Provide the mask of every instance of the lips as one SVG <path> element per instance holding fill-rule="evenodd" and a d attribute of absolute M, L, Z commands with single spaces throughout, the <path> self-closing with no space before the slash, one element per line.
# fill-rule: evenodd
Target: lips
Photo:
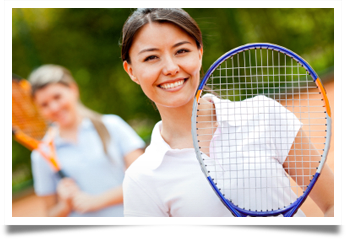
<path fill-rule="evenodd" d="M 177 88 L 178 88 L 184 84 L 184 82 L 188 79 L 186 78 L 182 78 L 182 79 L 166 82 L 159 85 L 158 86 L 163 89 L 170 90 Z"/>
<path fill-rule="evenodd" d="M 60 110 L 60 111 L 54 114 L 54 117 L 56 121 L 63 122 L 68 116 L 68 112 L 65 110 Z"/>

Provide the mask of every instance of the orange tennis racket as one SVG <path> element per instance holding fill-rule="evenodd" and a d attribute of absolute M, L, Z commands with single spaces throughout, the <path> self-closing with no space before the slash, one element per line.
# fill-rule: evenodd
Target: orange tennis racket
<path fill-rule="evenodd" d="M 57 157 L 53 140 L 55 133 L 53 128 L 50 128 L 48 124 L 39 113 L 31 97 L 31 86 L 28 81 L 17 75 L 13 74 L 12 77 L 12 133 L 15 140 L 30 150 L 37 150 L 49 164 L 56 173 L 62 178 L 66 176 L 61 170 Z M 47 137 L 43 138 L 47 133 Z"/>

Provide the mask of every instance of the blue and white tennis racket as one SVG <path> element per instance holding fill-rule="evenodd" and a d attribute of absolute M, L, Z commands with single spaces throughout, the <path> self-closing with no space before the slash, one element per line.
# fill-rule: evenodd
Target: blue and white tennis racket
<path fill-rule="evenodd" d="M 318 179 L 327 157 L 331 135 L 331 112 L 326 92 L 318 76 L 305 60 L 293 52 L 283 47 L 267 43 L 255 43 L 238 47 L 221 56 L 208 70 L 199 86 L 195 98 L 192 117 L 192 132 L 195 150 L 203 172 L 214 190 L 225 206 L 237 217 L 252 216 L 281 216 L 290 217 L 296 214 Z"/>

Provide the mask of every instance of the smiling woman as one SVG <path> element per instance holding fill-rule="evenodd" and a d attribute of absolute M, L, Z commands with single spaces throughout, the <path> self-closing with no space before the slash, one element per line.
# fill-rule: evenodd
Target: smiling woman
<path fill-rule="evenodd" d="M 247 120 L 251 112 L 247 112 L 244 106 L 239 106 L 240 110 L 235 113 L 228 113 L 227 108 L 219 109 L 238 102 L 228 100 L 223 100 L 222 104 L 216 104 L 221 100 L 214 94 L 205 94 L 198 101 L 198 124 L 198 135 L 203 137 L 198 138 L 199 147 L 203 152 L 195 151 L 191 131 L 191 119 L 195 93 L 199 84 L 203 52 L 202 43 L 195 35 L 200 36 L 200 32 L 196 23 L 186 12 L 180 9 L 139 9 L 128 18 L 123 28 L 123 43 L 122 47 L 123 65 L 125 70 L 133 81 L 139 84 L 145 94 L 156 104 L 162 120 L 155 125 L 152 134 L 151 143 L 144 153 L 126 172 L 123 185 L 124 189 L 124 216 L 205 216 L 209 217 L 232 216 L 231 212 L 227 210 L 216 195 L 204 177 L 199 164 L 207 163 L 196 160 L 196 152 L 210 158 L 213 153 L 223 153 L 228 154 L 233 150 L 243 150 L 245 155 L 254 154 L 246 145 L 245 141 L 254 142 L 254 148 L 264 157 L 260 158 L 280 167 L 280 174 L 287 178 L 282 166 L 292 151 L 290 142 L 296 141 L 296 135 L 301 126 L 299 122 L 293 122 L 292 117 L 283 106 L 274 107 L 273 114 L 278 120 L 273 122 L 274 131 L 278 134 L 279 130 L 275 128 L 280 120 L 296 125 L 288 127 L 282 127 L 290 137 L 285 146 L 279 135 L 278 140 L 274 142 L 263 140 L 254 141 L 252 131 L 243 130 L 240 125 L 251 124 L 251 120 Z M 333 184 L 333 174 L 327 166 L 324 173 L 324 180 L 320 179 L 320 186 L 314 188 L 313 199 L 319 206 L 326 216 L 333 216 L 333 190 L 324 186 Z M 222 165 L 218 172 L 227 172 L 232 163 L 223 166 L 219 161 L 221 156 L 208 160 L 217 166 Z M 223 122 L 227 113 L 237 117 L 236 123 L 229 121 Z M 269 193 L 267 201 L 281 201 L 280 197 Z M 208 151 L 213 149 L 211 139 L 222 146 L 214 152 Z M 238 137 L 246 139 L 237 145 L 229 138 Z M 233 168 L 230 174 L 235 175 L 242 173 L 241 168 Z M 257 149 L 270 149 L 276 153 L 272 155 L 264 153 Z M 268 174 L 268 182 L 275 182 L 276 174 Z M 263 98 L 254 98 L 253 106 L 258 102 L 271 101 Z M 256 197 L 245 197 L 248 201 L 256 203 Z M 298 211 L 294 216 L 306 216 L 302 211 Z M 227 132 L 228 128 L 233 128 L 234 134 Z M 284 192 L 285 196 L 290 197 L 290 192 Z M 261 109 L 266 110 L 269 108 L 265 105 Z M 258 168 L 258 160 L 254 164 Z M 262 115 L 261 111 L 255 116 Z M 242 135 L 249 135 L 249 139 Z M 222 84 L 220 80 L 217 87 Z M 225 80 L 220 75 L 219 79 Z M 221 139 L 226 138 L 225 143 Z"/>
<path fill-rule="evenodd" d="M 77 113 L 76 104 L 78 97 L 78 91 L 75 84 L 74 84 L 69 87 L 67 87 L 61 84 L 51 84 L 36 92 L 35 99 L 38 106 L 43 116 L 48 119 L 52 122 L 58 122 L 61 128 L 70 128 L 74 127 L 74 123 L 80 121 L 80 117 Z"/>
<path fill-rule="evenodd" d="M 160 112 L 165 111 L 165 108 L 185 106 L 189 102 L 190 102 L 199 82 L 199 73 L 201 66 L 203 48 L 198 48 L 195 40 L 179 27 L 170 23 L 161 23 L 153 22 L 142 27 L 135 36 L 129 52 L 131 63 L 124 61 L 124 68 L 134 82 L 140 85 L 147 97 L 154 101 Z M 155 35 L 155 38 L 150 37 Z"/>
<path fill-rule="evenodd" d="M 162 119 L 154 128 L 150 145 L 142 156 L 127 170 L 123 185 L 124 189 L 124 216 L 231 216 L 230 212 L 225 208 L 212 191 L 200 170 L 193 147 L 191 132 L 191 115 L 194 95 L 199 83 L 203 51 L 201 33 L 195 21 L 182 9 L 138 9 L 126 22 L 123 29 L 123 43 L 122 47 L 123 65 L 125 70 L 133 81 L 140 85 L 144 93 L 156 104 Z M 214 105 L 206 100 L 202 100 L 212 111 Z"/>
<path fill-rule="evenodd" d="M 98 132 L 102 141 L 103 147 L 106 153 L 106 146 L 109 140 L 109 134 L 104 125 L 100 119 L 100 115 L 86 108 L 79 100 L 79 92 L 78 87 L 71 74 L 66 68 L 55 65 L 44 65 L 32 72 L 29 78 L 32 88 L 32 95 L 41 113 L 48 121 L 57 123 L 62 131 L 60 134 L 63 134 L 77 127 L 83 118 L 87 116 L 90 117 Z M 75 134 L 71 141 L 76 141 Z"/>

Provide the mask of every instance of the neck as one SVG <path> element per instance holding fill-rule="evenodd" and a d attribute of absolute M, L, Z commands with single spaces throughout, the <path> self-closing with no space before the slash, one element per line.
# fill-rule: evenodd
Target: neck
<path fill-rule="evenodd" d="M 78 128 L 83 119 L 82 116 L 78 115 L 77 115 L 75 119 L 71 124 L 65 125 L 63 126 L 59 125 L 59 133 L 60 137 L 72 142 L 76 143 L 77 142 L 77 138 Z"/>
<path fill-rule="evenodd" d="M 174 108 L 169 108 L 161 106 L 157 106 L 161 116 L 162 121 L 162 125 L 161 134 L 164 140 L 173 148 L 181 149 L 182 148 L 192 148 L 193 146 L 191 131 L 191 120 L 193 105 L 193 97 L 192 100 L 186 104 L 180 107 Z"/>

